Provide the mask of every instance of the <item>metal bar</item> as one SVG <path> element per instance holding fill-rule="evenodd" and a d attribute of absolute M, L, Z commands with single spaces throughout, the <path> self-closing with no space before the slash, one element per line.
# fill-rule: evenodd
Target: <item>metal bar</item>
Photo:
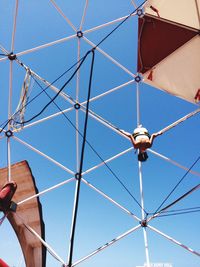
<path fill-rule="evenodd" d="M 141 121 L 140 116 L 140 95 L 139 82 L 136 82 L 136 101 L 137 115 L 137 126 L 141 125 L 140 124 L 140 119 Z"/>
<path fill-rule="evenodd" d="M 96 47 L 96 45 L 84 36 L 82 38 L 90 45 L 97 50 L 107 58 L 113 63 L 120 68 L 130 75 L 130 76 L 135 78 L 137 76 L 134 74 L 121 64 L 116 60 L 113 58 L 108 54 L 98 47 Z"/>
<path fill-rule="evenodd" d="M 95 170 L 100 167 L 113 160 L 133 150 L 133 147 L 131 147 L 121 152 L 106 160 L 105 160 L 99 164 L 95 166 L 94 166 L 91 168 L 83 172 L 83 175 L 87 174 L 93 171 L 94 170 Z"/>
<path fill-rule="evenodd" d="M 15 9 L 14 19 L 13 26 L 12 36 L 11 47 L 11 52 L 15 51 L 14 50 L 15 37 L 16 29 L 17 16 L 18 12 L 18 0 L 16 0 Z"/>
<path fill-rule="evenodd" d="M 140 189 L 141 206 L 142 221 L 145 221 L 146 213 L 145 215 L 144 204 L 144 198 L 143 185 L 142 168 L 142 164 L 139 160 L 138 162 L 139 175 Z M 149 250 L 148 246 L 148 242 L 146 229 L 147 228 L 143 227 L 143 235 L 144 239 L 145 253 L 146 257 L 147 267 L 150 267 Z"/>
<path fill-rule="evenodd" d="M 84 31 L 83 33 L 84 35 L 91 32 L 98 30 L 111 25 L 116 23 L 122 21 L 128 17 L 130 15 L 126 15 L 126 16 L 121 17 L 112 21 L 108 22 L 104 24 L 102 24 L 98 26 L 92 28 Z M 136 15 L 136 11 L 134 15 L 133 13 L 132 16 Z"/>
<path fill-rule="evenodd" d="M 143 184 L 142 169 L 142 165 L 140 161 L 138 161 L 139 178 L 140 188 L 140 194 L 141 208 L 142 220 L 146 219 L 145 218 L 145 214 L 146 215 L 144 211 L 144 199 Z"/>
<path fill-rule="evenodd" d="M 86 15 L 86 13 L 88 6 L 88 0 L 86 0 L 85 3 L 84 9 L 81 21 L 80 25 L 79 30 L 82 31 L 82 29 Z"/>
<path fill-rule="evenodd" d="M 145 251 L 146 259 L 147 267 L 151 267 L 150 263 L 149 250 L 148 242 L 147 235 L 147 228 L 145 227 L 143 227 L 143 233 L 144 239 Z"/>
<path fill-rule="evenodd" d="M 132 216 L 135 219 L 140 222 L 140 218 L 139 218 L 134 214 L 125 208 L 110 197 L 107 195 L 102 191 L 98 189 L 93 185 L 84 179 L 82 177 L 82 181 L 88 186 L 97 192 L 105 198 L 115 205 L 119 208 L 126 212 L 127 214 Z"/>
<path fill-rule="evenodd" d="M 92 99 L 91 97 L 91 102 L 101 98 L 120 89 L 122 89 L 122 88 L 131 84 L 135 82 L 134 78 L 133 80 L 131 80 L 127 82 L 113 88 L 103 93 L 93 97 Z M 86 103 L 86 102 L 85 101 L 80 104 L 83 105 Z"/>
<path fill-rule="evenodd" d="M 130 138 L 128 137 L 121 132 L 120 129 L 115 126 L 95 113 L 90 109 L 89 111 L 89 115 L 95 119 L 99 122 L 111 129 L 115 132 L 119 134 L 125 138 L 128 139 Z M 81 105 L 81 108 L 80 109 L 85 112 L 85 107 Z"/>
<path fill-rule="evenodd" d="M 159 131 L 160 134 L 162 134 L 176 126 L 184 121 L 197 114 L 200 112 L 200 108 L 198 108 L 198 109 L 190 113 L 176 121 L 168 126 Z"/>
<path fill-rule="evenodd" d="M 62 38 L 58 40 L 47 43 L 33 48 L 25 50 L 21 52 L 16 53 L 16 56 L 20 56 L 34 52 L 44 48 L 48 47 L 64 42 L 72 39 L 77 37 L 77 35 L 76 34 L 66 37 Z M 1 58 L 0 61 L 2 60 Z"/>
<path fill-rule="evenodd" d="M 78 173 L 79 164 L 80 166 L 79 157 L 79 109 L 76 109 L 76 169 Z M 79 101 L 79 97 L 80 81 L 80 69 L 79 69 L 76 76 L 76 103 L 80 102 Z M 80 40 L 78 37 L 78 44 L 77 59 L 78 63 L 80 60 Z"/>
<path fill-rule="evenodd" d="M 91 257 L 100 252 L 108 247 L 112 245 L 118 241 L 131 233 L 135 231 L 141 227 L 140 225 L 135 226 L 137 227 L 132 228 L 123 234 L 113 239 L 97 249 L 88 255 L 74 263 L 72 266 L 73 267 L 77 265 Z"/>
<path fill-rule="evenodd" d="M 63 113 L 66 113 L 72 111 L 70 110 L 74 110 L 74 107 L 73 107 L 66 109 L 62 111 L 60 111 L 56 113 L 53 114 L 41 119 L 28 124 L 24 126 L 23 125 L 23 129 L 25 129 L 33 126 L 48 120 L 58 116 L 63 115 Z"/>
<path fill-rule="evenodd" d="M 24 145 L 33 151 L 37 153 L 47 159 L 51 162 L 52 162 L 59 167 L 71 174 L 71 175 L 75 175 L 75 173 L 68 168 L 63 165 L 52 158 L 39 150 L 35 148 L 26 142 L 22 140 L 15 136 L 13 136 L 14 139 L 20 143 Z"/>
<path fill-rule="evenodd" d="M 199 176 L 200 176 L 200 173 L 197 172 L 192 170 L 188 170 L 190 169 L 186 167 L 167 157 L 151 149 L 148 149 L 148 151 L 157 156 L 165 160 L 178 167 L 187 171 L 190 171 L 188 172 L 194 175 Z"/>
<path fill-rule="evenodd" d="M 55 258 L 60 262 L 64 265 L 63 266 L 67 267 L 67 266 L 64 261 L 53 249 L 48 243 L 44 241 L 41 237 L 33 228 L 29 226 L 24 222 L 23 218 L 16 213 L 15 214 L 22 222 L 26 229 L 30 231 L 39 241 L 40 239 L 40 241 L 47 249 L 52 255 Z"/>
<path fill-rule="evenodd" d="M 10 137 L 7 137 L 7 158 L 8 172 L 7 180 L 9 183 L 12 179 L 11 174 L 11 150 Z"/>
<path fill-rule="evenodd" d="M 71 178 L 65 181 L 55 185 L 42 191 L 40 191 L 40 192 L 25 199 L 17 203 L 17 205 L 20 205 L 34 198 L 36 198 L 44 194 L 60 187 L 70 182 L 75 180 L 75 178 Z"/>
<path fill-rule="evenodd" d="M 200 256 L 200 252 L 198 252 L 189 247 L 185 245 L 173 238 L 168 235 L 167 235 L 155 228 L 149 225 L 148 226 L 149 228 L 155 232 L 159 234 L 167 239 L 183 248 L 188 251 L 198 256 Z"/>
<path fill-rule="evenodd" d="M 76 27 L 72 24 L 72 23 L 66 16 L 60 8 L 55 2 L 54 0 L 50 0 L 53 5 L 59 13 L 71 27 L 76 33 L 77 31 Z"/>
<path fill-rule="evenodd" d="M 134 0 L 131 0 L 132 5 L 133 3 L 134 8 L 136 8 L 137 10 L 137 6 Z"/>
<path fill-rule="evenodd" d="M 13 82 L 13 61 L 10 61 L 10 65 L 9 78 L 9 92 L 8 109 L 8 124 L 7 131 L 10 131 L 10 121 L 9 121 L 11 117 L 12 109 L 12 98 Z M 12 180 L 11 175 L 11 148 L 10 137 L 7 137 L 7 158 L 8 172 L 8 176 L 7 178 L 8 182 Z"/>

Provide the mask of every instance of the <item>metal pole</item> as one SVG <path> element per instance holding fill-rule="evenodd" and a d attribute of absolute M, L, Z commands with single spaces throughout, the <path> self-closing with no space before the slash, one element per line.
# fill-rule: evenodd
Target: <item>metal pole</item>
<path fill-rule="evenodd" d="M 145 222 L 145 218 L 144 203 L 144 198 L 143 187 L 142 166 L 141 162 L 139 160 L 138 164 L 139 168 L 139 173 L 140 189 L 141 205 L 142 221 Z M 147 267 L 150 267 L 149 250 L 148 246 L 148 242 L 146 228 L 147 225 L 143 225 L 143 233 L 144 239 L 145 251 Z"/>

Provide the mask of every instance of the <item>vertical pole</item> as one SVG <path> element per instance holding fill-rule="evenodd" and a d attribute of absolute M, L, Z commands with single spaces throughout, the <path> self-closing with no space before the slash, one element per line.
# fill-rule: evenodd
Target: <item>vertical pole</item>
<path fill-rule="evenodd" d="M 139 176 L 140 189 L 140 193 L 141 211 L 142 221 L 145 221 L 145 217 L 146 215 L 144 209 L 144 200 L 143 183 L 142 168 L 142 164 L 139 160 L 138 162 Z M 138 127 L 141 123 L 140 112 L 140 93 L 139 86 L 140 80 L 137 82 L 136 80 L 136 89 L 137 109 L 137 125 Z M 150 267 L 150 262 L 149 253 L 148 242 L 147 235 L 146 226 L 143 226 L 143 231 L 144 241 L 145 251 L 147 267 Z"/>
<path fill-rule="evenodd" d="M 10 120 L 12 112 L 12 98 L 13 76 L 13 62 L 14 61 L 10 60 L 9 80 L 9 91 L 8 110 L 8 120 Z M 7 180 L 10 181 L 11 181 L 11 147 L 10 136 L 7 136 L 7 157 L 8 173 Z M 18 0 L 16 0 L 15 4 L 15 8 L 13 26 L 12 35 L 11 48 L 11 52 L 13 52 L 14 48 L 15 37 L 16 29 L 16 25 L 18 10 Z M 10 121 L 8 124 L 7 131 L 10 131 Z"/>
<path fill-rule="evenodd" d="M 8 108 L 8 119 L 9 121 L 11 117 L 12 107 L 12 77 L 13 67 L 13 63 L 14 62 L 10 61 L 10 65 L 9 78 L 9 91 Z M 7 159 L 8 171 L 7 180 L 8 182 L 11 181 L 11 146 L 10 137 L 7 136 Z M 10 131 L 10 121 L 8 124 L 7 131 Z"/>
<path fill-rule="evenodd" d="M 75 228 L 77 215 L 79 199 L 80 189 L 81 182 L 81 178 L 80 176 L 81 174 L 79 170 L 80 166 L 79 157 L 79 109 L 76 109 L 76 155 L 76 171 L 77 169 L 76 178 L 76 184 L 74 197 L 74 201 L 72 219 L 71 230 L 69 248 L 68 262 L 68 266 L 72 266 L 73 250 L 74 242 Z M 79 93 L 80 73 L 80 68 L 77 72 L 76 81 L 76 103 L 79 103 Z M 77 53 L 78 61 L 80 60 L 80 40 L 78 37 L 78 49 Z"/>
<path fill-rule="evenodd" d="M 147 235 L 147 230 L 144 226 L 143 228 L 144 242 L 145 247 L 145 251 L 146 259 L 147 267 L 151 267 L 150 263 L 149 252 L 148 242 Z"/>
<path fill-rule="evenodd" d="M 139 160 L 138 164 L 139 166 L 139 173 L 140 189 L 141 206 L 142 221 L 143 220 L 145 220 L 144 203 L 144 198 L 143 185 L 142 168 L 142 164 Z M 147 267 L 150 267 L 150 263 L 149 252 L 148 243 L 146 227 L 143 227 L 143 231 L 144 241 L 145 251 Z"/>
<path fill-rule="evenodd" d="M 139 175 L 140 191 L 140 196 L 141 208 L 142 220 L 146 219 L 145 218 L 144 205 L 144 199 L 143 184 L 142 169 L 142 164 L 139 160 L 138 163 L 139 171 Z"/>
<path fill-rule="evenodd" d="M 140 124 L 140 119 L 141 121 L 140 116 L 140 93 L 139 86 L 139 82 L 136 82 L 136 100 L 137 114 L 137 126 L 141 125 Z"/>
<path fill-rule="evenodd" d="M 10 137 L 7 137 L 7 159 L 8 171 L 7 180 L 9 183 L 12 179 L 11 178 L 11 150 L 10 141 Z"/>
<path fill-rule="evenodd" d="M 76 169 L 78 173 L 79 165 L 80 165 L 79 158 L 79 109 L 76 109 Z M 76 103 L 79 103 L 79 94 L 80 78 L 80 68 L 77 72 L 76 81 Z M 77 39 L 78 43 L 76 44 L 78 45 L 77 58 L 79 63 L 80 59 L 80 38 Z"/>

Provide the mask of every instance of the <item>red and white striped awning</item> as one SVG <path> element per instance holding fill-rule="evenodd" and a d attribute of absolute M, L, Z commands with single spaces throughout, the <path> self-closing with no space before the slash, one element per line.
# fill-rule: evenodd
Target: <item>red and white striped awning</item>
<path fill-rule="evenodd" d="M 188 101 L 194 103 L 200 102 L 200 0 L 148 0 L 144 8 L 145 15 L 139 18 L 138 51 L 138 72 L 142 74 L 144 79 L 144 82 Z"/>

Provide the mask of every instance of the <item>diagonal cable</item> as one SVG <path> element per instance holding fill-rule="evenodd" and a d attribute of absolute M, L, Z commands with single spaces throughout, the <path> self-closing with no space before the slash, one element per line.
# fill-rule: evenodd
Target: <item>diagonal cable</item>
<path fill-rule="evenodd" d="M 164 211 L 168 209 L 180 201 L 184 198 L 191 194 L 192 193 L 200 188 L 200 184 L 197 185 L 188 191 L 180 197 L 168 205 L 161 209 L 158 213 L 162 213 Z"/>
<path fill-rule="evenodd" d="M 90 99 L 92 84 L 93 72 L 94 68 L 95 52 L 94 50 L 91 50 L 92 54 L 92 60 L 90 69 L 90 73 L 88 89 L 87 103 L 86 108 L 86 112 L 84 126 L 83 139 L 81 153 L 79 171 L 79 176 L 77 180 L 75 194 L 74 209 L 72 221 L 72 226 L 70 238 L 69 252 L 68 259 L 68 266 L 70 267 L 72 266 L 73 254 L 74 247 L 74 243 L 76 228 L 77 217 L 79 204 L 80 190 L 81 183 L 81 179 L 83 167 L 85 151 L 86 138 L 87 134 L 88 119 L 88 115 Z"/>
<path fill-rule="evenodd" d="M 99 46 L 111 35 L 120 27 L 136 12 L 141 8 L 142 8 L 147 1 L 147 0 L 144 1 L 144 2 L 140 4 L 137 8 L 136 7 L 134 11 L 133 11 L 122 21 L 109 33 L 94 47 L 97 48 Z"/>
<path fill-rule="evenodd" d="M 172 194 L 183 181 L 186 177 L 190 171 L 197 163 L 200 159 L 200 156 L 199 156 L 187 171 L 175 186 L 167 196 L 156 210 L 154 213 L 155 214 L 157 213 L 164 204 L 169 198 Z"/>

